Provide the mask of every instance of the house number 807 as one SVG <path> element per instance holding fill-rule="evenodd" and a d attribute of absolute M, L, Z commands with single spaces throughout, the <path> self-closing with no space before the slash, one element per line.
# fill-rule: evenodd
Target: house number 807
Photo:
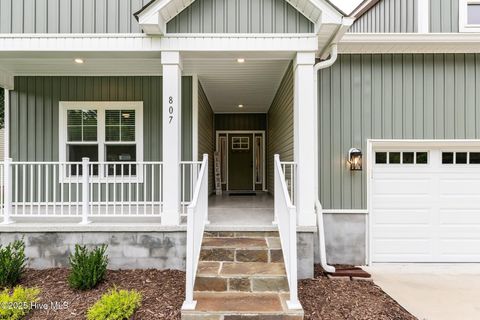
<path fill-rule="evenodd" d="M 168 100 L 168 101 L 170 105 L 169 108 L 168 112 L 169 110 L 169 125 L 172 122 L 173 118 L 174 109 L 172 105 L 171 104 L 173 104 L 173 98 L 171 95 Z"/>

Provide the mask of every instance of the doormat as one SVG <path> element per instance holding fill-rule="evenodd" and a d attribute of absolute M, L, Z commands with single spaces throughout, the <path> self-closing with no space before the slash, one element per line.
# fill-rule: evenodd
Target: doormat
<path fill-rule="evenodd" d="M 229 196 L 256 196 L 256 193 L 254 192 L 240 192 L 236 193 L 229 193 Z"/>

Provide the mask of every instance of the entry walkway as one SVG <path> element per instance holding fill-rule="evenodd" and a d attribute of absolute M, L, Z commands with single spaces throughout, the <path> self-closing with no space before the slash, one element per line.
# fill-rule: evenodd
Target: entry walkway
<path fill-rule="evenodd" d="M 480 264 L 376 264 L 365 268 L 367 272 L 371 273 L 375 284 L 379 286 L 402 306 L 419 319 L 440 320 L 463 319 L 461 320 L 480 319 L 480 300 L 478 299 L 480 290 Z"/>
<path fill-rule="evenodd" d="M 215 229 L 250 230 L 254 231 L 261 230 L 276 230 L 276 226 L 272 225 L 274 217 L 274 204 L 273 197 L 267 193 L 263 192 L 256 195 L 234 195 L 226 193 L 220 196 L 214 195 L 210 196 L 209 201 L 209 218 L 210 224 L 207 229 Z"/>

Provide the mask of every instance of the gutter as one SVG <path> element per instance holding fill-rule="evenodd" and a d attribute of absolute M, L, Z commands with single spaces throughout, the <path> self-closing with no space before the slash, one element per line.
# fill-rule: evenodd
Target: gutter
<path fill-rule="evenodd" d="M 325 232 L 323 218 L 323 210 L 319 199 L 317 199 L 315 205 L 316 212 L 317 216 L 317 227 L 319 240 L 320 258 L 320 262 L 322 267 L 325 271 L 329 273 L 333 273 L 336 271 L 334 267 L 327 264 L 326 254 L 325 237 Z M 319 70 L 327 68 L 331 66 L 336 62 L 338 55 L 338 48 L 337 44 L 332 44 L 330 48 L 330 57 L 326 60 L 324 60 L 314 65 L 314 69 L 315 75 L 314 74 L 315 92 L 315 99 L 317 106 L 316 110 L 318 110 L 318 73 Z M 316 141 L 315 146 L 317 150 L 316 155 L 318 157 L 319 128 L 318 117 L 318 111 L 315 119 L 317 123 L 316 128 L 317 132 L 315 140 Z M 318 177 L 319 170 L 318 158 L 316 164 L 316 176 Z M 318 183 L 317 181 L 316 193 L 318 198 L 319 190 Z"/>
<path fill-rule="evenodd" d="M 327 68 L 333 65 L 336 61 L 338 57 L 338 43 L 348 29 L 354 22 L 354 18 L 348 17 L 343 17 L 342 22 L 333 36 L 330 42 L 331 44 L 327 50 L 329 51 L 329 55 L 328 59 L 319 62 L 314 65 L 314 89 L 315 95 L 314 100 L 317 106 L 315 109 L 316 114 L 315 117 L 316 124 L 315 147 L 316 150 L 315 155 L 317 157 L 316 161 L 316 177 L 319 177 L 318 152 L 319 135 L 318 110 L 318 78 L 319 70 Z M 320 257 L 321 266 L 327 273 L 335 273 L 335 268 L 327 264 L 325 241 L 325 234 L 323 218 L 323 209 L 318 197 L 315 203 L 317 218 L 317 227 L 319 239 Z M 315 188 L 317 198 L 319 194 L 318 178 Z"/>

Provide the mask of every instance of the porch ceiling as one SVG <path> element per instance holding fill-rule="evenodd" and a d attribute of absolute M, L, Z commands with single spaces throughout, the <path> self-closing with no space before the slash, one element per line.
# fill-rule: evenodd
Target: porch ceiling
<path fill-rule="evenodd" d="M 197 74 L 214 112 L 242 112 L 246 113 L 257 112 L 267 112 L 278 88 L 284 74 L 290 62 L 290 59 L 252 60 L 245 58 L 245 63 L 238 63 L 235 58 L 230 58 L 221 60 L 187 60 L 184 64 L 184 71 L 188 70 L 192 73 Z M 243 108 L 237 106 L 241 104 Z"/>

